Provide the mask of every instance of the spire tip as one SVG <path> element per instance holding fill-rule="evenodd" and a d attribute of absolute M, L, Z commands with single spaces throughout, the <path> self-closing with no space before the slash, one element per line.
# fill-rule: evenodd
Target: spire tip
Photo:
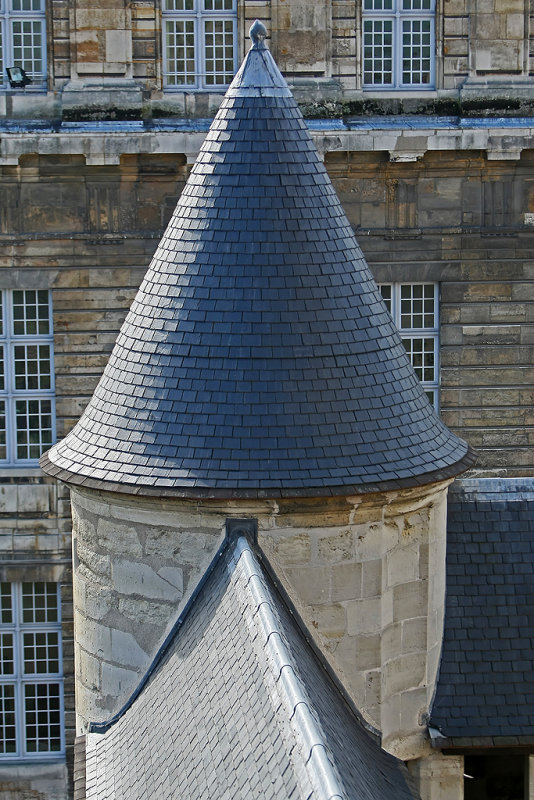
<path fill-rule="evenodd" d="M 254 47 L 259 48 L 264 47 L 264 40 L 267 35 L 267 30 L 264 24 L 260 21 L 257 18 L 252 25 L 249 30 L 249 35 Z"/>

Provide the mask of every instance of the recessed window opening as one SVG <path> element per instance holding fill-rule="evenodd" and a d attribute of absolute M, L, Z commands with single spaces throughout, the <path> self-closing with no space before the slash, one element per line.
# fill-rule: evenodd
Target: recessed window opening
<path fill-rule="evenodd" d="M 62 652 L 61 647 L 61 617 L 59 585 L 49 582 L 31 582 L 13 583 L 0 581 L 0 763 L 4 760 L 46 759 L 64 754 Z"/>
<path fill-rule="evenodd" d="M 222 89 L 228 86 L 232 80 L 237 66 L 237 0 L 163 0 L 163 56 L 164 88 L 168 90 L 177 89 Z"/>
<path fill-rule="evenodd" d="M 438 410 L 439 370 L 439 288 L 437 283 L 393 283 L 379 285 L 383 299 L 399 331 L 410 360 L 430 402 Z"/>
<path fill-rule="evenodd" d="M 7 68 L 20 67 L 31 81 L 30 88 L 44 89 L 46 81 L 46 35 L 45 0 L 0 0 L 0 88 L 7 89 L 11 87 L 8 79 Z"/>
<path fill-rule="evenodd" d="M 52 308 L 49 290 L 5 290 L 1 293 L 0 312 L 0 465 L 35 465 L 43 451 L 52 445 L 55 438 Z"/>
<path fill-rule="evenodd" d="M 464 800 L 524 800 L 528 799 L 527 782 L 527 758 L 522 755 L 504 755 L 493 754 L 489 755 L 464 756 Z"/>
<path fill-rule="evenodd" d="M 435 57 L 435 0 L 363 0 L 362 38 L 363 64 L 363 87 L 369 89 L 412 89 L 419 88 L 430 89 L 434 87 Z"/>

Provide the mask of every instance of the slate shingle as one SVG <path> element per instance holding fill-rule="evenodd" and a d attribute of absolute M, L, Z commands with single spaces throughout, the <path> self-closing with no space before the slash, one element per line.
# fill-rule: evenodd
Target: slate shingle
<path fill-rule="evenodd" d="M 444 637 L 439 680 L 430 723 L 450 740 L 489 737 L 497 744 L 497 737 L 512 736 L 525 741 L 534 741 L 534 583 L 534 518 L 531 499 L 523 499 L 509 488 L 508 497 L 492 500 L 490 493 L 475 502 L 472 494 L 464 493 L 460 484 L 449 491 L 448 522 L 447 593 Z"/>
<path fill-rule="evenodd" d="M 87 800 L 140 800 L 145 797 L 178 797 L 193 800 L 240 798 L 251 800 L 331 800 L 338 797 L 347 800 L 414 800 L 413 787 L 405 766 L 384 751 L 362 725 L 315 656 L 298 626 L 245 539 L 230 544 L 200 591 L 159 664 L 131 706 L 103 733 L 89 733 L 86 750 Z"/>

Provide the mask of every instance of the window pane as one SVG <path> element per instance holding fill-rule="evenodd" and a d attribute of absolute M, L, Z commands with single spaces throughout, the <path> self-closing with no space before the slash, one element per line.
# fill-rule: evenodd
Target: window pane
<path fill-rule="evenodd" d="M 0 344 L 0 391 L 4 391 L 6 387 L 5 376 L 5 360 L 4 347 Z"/>
<path fill-rule="evenodd" d="M 204 68 L 206 85 L 226 85 L 231 82 L 235 70 L 234 55 L 234 20 L 206 20 L 204 24 L 205 61 Z"/>
<path fill-rule="evenodd" d="M 387 10 L 392 10 L 393 6 L 393 0 L 364 0 L 364 10 L 380 11 Z"/>
<path fill-rule="evenodd" d="M 388 284 L 382 284 L 378 286 L 387 309 L 390 314 L 392 314 L 392 286 Z"/>
<path fill-rule="evenodd" d="M 402 0 L 402 9 L 408 11 L 416 11 L 421 10 L 428 11 L 433 10 L 433 0 Z"/>
<path fill-rule="evenodd" d="M 52 405 L 50 400 L 40 399 L 33 400 L 16 400 L 15 408 L 16 442 L 16 455 L 18 460 L 25 460 L 38 459 L 44 450 L 52 444 Z"/>
<path fill-rule="evenodd" d="M 392 20 L 369 19 L 364 21 L 363 35 L 364 53 L 364 84 L 369 85 L 391 85 L 393 81 L 393 24 Z"/>
<path fill-rule="evenodd" d="M 12 584 L 9 582 L 0 582 L 0 622 L 3 624 L 13 624 L 13 617 Z"/>
<path fill-rule="evenodd" d="M 166 84 L 175 86 L 188 85 L 194 85 L 196 80 L 195 59 L 195 24 L 193 20 L 167 20 L 165 24 L 166 42 L 165 48 L 166 58 Z"/>
<path fill-rule="evenodd" d="M 60 686 L 57 682 L 49 684 L 25 684 L 24 689 L 24 722 L 26 745 L 26 752 L 31 753 L 56 752 L 61 750 L 61 741 Z"/>
<path fill-rule="evenodd" d="M 59 636 L 58 632 L 39 631 L 35 632 L 24 633 L 23 638 L 23 644 L 24 674 L 48 674 L 60 672 L 59 657 Z"/>
<path fill-rule="evenodd" d="M 0 635 L 0 675 L 13 675 L 15 670 L 14 657 L 14 637 L 13 633 L 7 632 L 2 632 Z"/>
<path fill-rule="evenodd" d="M 402 84 L 431 84 L 431 71 L 432 45 L 431 24 L 430 20 L 410 20 L 402 21 Z"/>
<path fill-rule="evenodd" d="M 6 404 L 4 400 L 0 400 L 0 460 L 7 460 L 7 451 L 6 428 Z"/>
<path fill-rule="evenodd" d="M 398 328 L 402 330 L 402 340 L 418 378 L 424 385 L 425 393 L 436 410 L 438 409 L 439 360 L 438 355 L 438 316 L 437 285 L 429 283 L 421 284 L 385 284 L 379 285 L 386 306 Z M 423 335 L 416 331 L 425 331 Z"/>
<path fill-rule="evenodd" d="M 58 622 L 58 597 L 57 584 L 52 582 L 22 582 L 22 606 L 23 616 L 22 620 L 24 624 L 45 623 L 53 623 Z"/>
<path fill-rule="evenodd" d="M 27 582 L 13 584 L 4 581 L 0 585 L 0 595 L 3 627 L 0 631 L 0 694 L 0 757 L 22 757 L 26 755 L 61 752 L 62 747 L 62 698 L 61 629 L 58 584 L 51 582 Z"/>
<path fill-rule="evenodd" d="M 403 329 L 411 329 L 432 328 L 436 328 L 436 313 L 435 290 L 433 284 L 402 284 L 400 288 L 401 292 L 400 311 L 400 327 Z"/>
<path fill-rule="evenodd" d="M 12 9 L 15 11 L 44 11 L 44 0 L 12 0 Z"/>
<path fill-rule="evenodd" d="M 43 24 L 42 20 L 12 20 L 12 48 L 14 65 L 21 67 L 32 77 L 42 77 L 44 72 L 43 55 Z"/>
<path fill-rule="evenodd" d="M 234 11 L 234 0 L 204 0 L 204 9 L 207 11 Z"/>
<path fill-rule="evenodd" d="M 49 295 L 47 290 L 15 290 L 13 294 L 13 333 L 16 335 L 50 335 L 51 329 Z"/>
<path fill-rule="evenodd" d="M 11 684 L 0 684 L 0 754 L 15 754 L 17 749 L 16 744 L 15 698 L 15 686 Z"/>
<path fill-rule="evenodd" d="M 434 338 L 429 337 L 427 338 L 403 338 L 403 342 L 408 353 L 417 376 L 420 381 L 433 383 L 437 381 L 436 368 L 435 343 Z"/>
<path fill-rule="evenodd" d="M 165 0 L 163 8 L 164 11 L 190 11 L 194 9 L 194 0 Z"/>
<path fill-rule="evenodd" d="M 49 390 L 51 386 L 51 349 L 49 344 L 39 344 L 25 345 L 21 344 L 14 347 L 14 358 L 15 386 L 16 390 Z"/>

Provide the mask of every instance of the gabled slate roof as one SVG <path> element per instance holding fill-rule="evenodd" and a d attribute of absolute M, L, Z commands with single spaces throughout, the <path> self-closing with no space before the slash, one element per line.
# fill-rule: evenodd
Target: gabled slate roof
<path fill-rule="evenodd" d="M 413 797 L 409 775 L 404 765 L 383 751 L 371 735 L 364 728 L 320 664 L 244 536 L 226 548 L 141 693 L 105 733 L 88 733 L 86 745 L 86 800 L 159 798 L 275 800 L 392 800 L 407 800 Z"/>
<path fill-rule="evenodd" d="M 69 482 L 134 492 L 219 496 L 338 494 L 426 483 L 460 473 L 473 461 L 466 444 L 451 433 L 435 415 L 417 379 L 291 93 L 256 28 L 255 41 L 216 115 L 174 214 L 119 335 L 105 372 L 81 421 L 41 462 L 46 471 Z"/>
<path fill-rule="evenodd" d="M 534 486 L 531 479 L 511 479 L 499 481 L 471 479 L 453 485 L 449 493 L 448 519 L 447 586 L 445 629 L 438 687 L 431 715 L 431 731 L 437 746 L 533 744 L 534 740 L 534 519 L 532 512 Z"/>

